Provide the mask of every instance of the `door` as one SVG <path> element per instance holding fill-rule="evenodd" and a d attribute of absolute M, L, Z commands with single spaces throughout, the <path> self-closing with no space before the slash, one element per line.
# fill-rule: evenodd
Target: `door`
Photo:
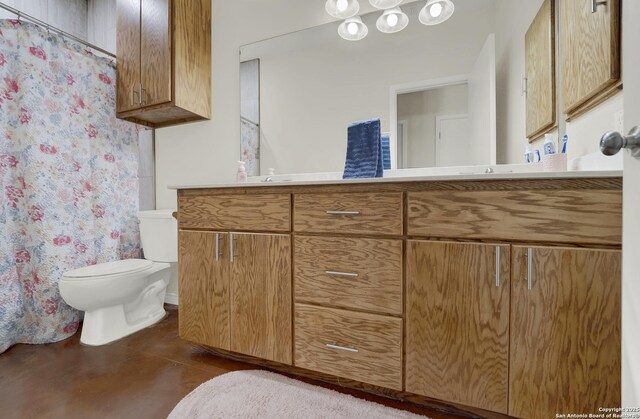
<path fill-rule="evenodd" d="M 291 241 L 289 235 L 249 234 L 231 233 L 231 249 L 229 253 L 231 290 L 231 351 L 291 365 L 292 361 L 292 303 L 291 280 Z"/>
<path fill-rule="evenodd" d="M 172 98 L 171 61 L 171 23 L 170 0 L 141 0 L 141 36 L 140 40 L 141 54 L 141 75 L 140 80 L 141 84 L 142 106 L 150 106 L 170 102 Z"/>
<path fill-rule="evenodd" d="M 619 0 L 561 0 L 559 6 L 560 56 L 562 76 L 564 112 L 570 116 L 579 107 L 617 82 L 620 77 L 620 5 Z"/>
<path fill-rule="evenodd" d="M 407 247 L 406 298 L 406 366 L 405 371 L 406 391 L 434 398 L 507 414 L 509 332 L 510 254 L 508 245 L 499 245 L 418 241 L 409 241 Z"/>
<path fill-rule="evenodd" d="M 452 115 L 448 116 L 436 116 L 436 167 L 462 166 L 473 165 L 474 159 L 473 153 L 468 152 L 473 148 L 473 137 L 470 135 L 467 115 Z"/>
<path fill-rule="evenodd" d="M 593 250 L 589 249 L 513 246 L 513 274 L 511 304 L 509 415 L 524 418 L 549 418 L 561 413 L 598 414 L 600 407 L 620 407 L 620 333 L 621 267 L 620 250 Z"/>
<path fill-rule="evenodd" d="M 624 161 L 623 214 L 623 272 L 622 363 L 622 377 L 623 407 L 640 407 L 640 358 L 637 354 L 640 347 L 640 299 L 640 212 L 640 161 L 625 150 Z M 632 127 L 640 125 L 640 74 L 637 70 L 640 66 L 640 49 L 635 46 L 640 38 L 640 25 L 636 24 L 640 13 L 640 1 L 623 1 L 623 42 L 625 46 L 623 57 L 624 87 L 624 105 L 626 132 L 630 131 Z"/>
<path fill-rule="evenodd" d="M 230 350 L 230 331 L 229 306 L 230 302 L 229 285 L 229 265 L 227 260 L 229 235 L 225 233 L 186 231 L 179 231 L 179 279 L 180 283 L 179 304 L 179 327 L 180 335 L 183 339 L 217 348 Z"/>
<path fill-rule="evenodd" d="M 140 61 L 140 0 L 117 0 L 117 29 L 118 33 L 116 50 L 117 56 L 116 64 L 117 68 L 117 112 L 119 113 L 135 109 L 139 107 L 139 91 L 141 64 Z"/>

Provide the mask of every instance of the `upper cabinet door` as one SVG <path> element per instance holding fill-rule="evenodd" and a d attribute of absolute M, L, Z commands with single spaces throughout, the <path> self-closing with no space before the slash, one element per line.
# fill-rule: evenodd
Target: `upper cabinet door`
<path fill-rule="evenodd" d="M 563 0 L 559 2 L 560 47 L 564 112 L 570 116 L 579 108 L 606 91 L 620 79 L 620 0 L 607 0 L 593 10 L 593 2 L 589 0 Z"/>
<path fill-rule="evenodd" d="M 230 251 L 231 313 L 231 351 L 291 365 L 292 361 L 292 304 L 291 281 L 291 238 L 287 235 L 249 234 L 231 233 Z"/>
<path fill-rule="evenodd" d="M 598 413 L 600 407 L 621 405 L 620 329 L 621 325 L 621 259 L 619 250 L 593 250 L 585 249 L 513 246 L 511 313 L 509 415 L 522 418 L 554 418 L 556 413 L 578 412 L 583 413 Z"/>
<path fill-rule="evenodd" d="M 507 414 L 510 269 L 510 254 L 508 245 L 433 242 L 429 241 L 408 241 L 406 255 L 407 259 L 406 286 L 406 317 L 405 350 L 406 354 L 405 385 L 406 391 L 437 399 L 444 400 Z"/>
<path fill-rule="evenodd" d="M 116 62 L 117 70 L 117 112 L 123 112 L 139 108 L 139 91 L 141 64 L 140 59 L 140 0 L 117 0 L 117 58 Z"/>
<path fill-rule="evenodd" d="M 141 0 L 141 35 L 140 39 L 141 53 L 141 75 L 140 79 L 142 92 L 142 107 L 171 102 L 172 98 L 171 28 L 171 13 L 170 0 Z"/>
<path fill-rule="evenodd" d="M 555 45 L 555 25 L 554 0 L 545 0 L 533 22 L 525 35 L 526 99 L 526 128 L 527 136 L 531 141 L 541 136 L 556 124 L 556 108 Z"/>

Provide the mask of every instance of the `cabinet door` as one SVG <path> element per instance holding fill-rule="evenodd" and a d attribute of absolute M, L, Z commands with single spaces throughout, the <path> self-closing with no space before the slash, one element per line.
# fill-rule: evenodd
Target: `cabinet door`
<path fill-rule="evenodd" d="M 292 306 L 291 283 L 291 240 L 289 235 L 249 234 L 240 234 L 232 233 L 230 256 L 231 286 L 231 350 L 240 353 L 287 364 L 292 364 Z"/>
<path fill-rule="evenodd" d="M 421 241 L 409 241 L 407 249 L 406 326 L 406 391 L 434 398 L 503 413 L 507 412 L 510 270 L 510 254 L 508 245 L 498 246 L 485 244 L 452 243 Z"/>
<path fill-rule="evenodd" d="M 172 98 L 172 86 L 171 37 L 171 23 L 170 0 L 142 0 L 141 15 L 141 77 L 143 106 L 150 106 L 170 102 Z"/>
<path fill-rule="evenodd" d="M 140 64 L 140 0 L 118 0 L 117 3 L 117 58 L 116 62 L 117 70 L 117 112 L 119 113 L 135 109 L 139 107 Z"/>
<path fill-rule="evenodd" d="M 528 139 L 533 140 L 541 136 L 556 124 L 555 57 L 555 25 L 554 0 L 545 0 L 525 36 L 525 60 L 527 89 L 526 90 L 526 131 Z"/>
<path fill-rule="evenodd" d="M 560 52 L 563 90 L 564 112 L 570 114 L 579 107 L 618 81 L 620 77 L 620 5 L 619 0 L 606 0 L 606 4 L 598 5 L 592 13 L 592 0 L 561 0 L 559 6 Z"/>
<path fill-rule="evenodd" d="M 615 250 L 596 250 L 556 248 L 513 246 L 512 315 L 511 313 L 509 415 L 525 418 L 547 418 L 559 413 L 598 414 L 599 407 L 621 406 L 620 328 L 621 324 L 621 283 L 620 252 Z"/>
<path fill-rule="evenodd" d="M 230 350 L 229 307 L 230 302 L 229 291 L 228 234 L 224 233 L 185 231 L 179 231 L 179 324 L 180 336 L 187 340 L 221 349 Z"/>

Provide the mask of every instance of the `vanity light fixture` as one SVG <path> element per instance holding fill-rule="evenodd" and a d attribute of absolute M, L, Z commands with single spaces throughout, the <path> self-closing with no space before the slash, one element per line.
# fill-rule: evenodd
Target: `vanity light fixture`
<path fill-rule="evenodd" d="M 338 33 L 343 39 L 351 41 L 356 41 L 364 39 L 368 33 L 368 29 L 359 16 L 355 16 L 347 19 L 338 27 Z"/>
<path fill-rule="evenodd" d="M 436 25 L 442 23 L 451 17 L 454 13 L 455 7 L 451 0 L 429 0 L 419 14 L 419 21 L 425 25 Z"/>
<path fill-rule="evenodd" d="M 369 0 L 370 4 L 374 7 L 378 9 L 389 9 L 394 8 L 398 6 L 402 3 L 403 0 Z"/>
<path fill-rule="evenodd" d="M 386 10 L 384 12 L 377 21 L 376 26 L 378 30 L 384 33 L 395 33 L 400 31 L 407 27 L 409 20 L 408 16 L 398 7 Z"/>
<path fill-rule="evenodd" d="M 333 17 L 341 19 L 345 19 L 350 18 L 358 14 L 360 8 L 358 0 L 327 0 L 325 4 L 325 9 L 327 13 Z"/>

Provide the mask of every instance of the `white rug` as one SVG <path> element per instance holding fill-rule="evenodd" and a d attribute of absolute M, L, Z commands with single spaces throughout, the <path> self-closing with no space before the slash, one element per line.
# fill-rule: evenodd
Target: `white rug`
<path fill-rule="evenodd" d="M 212 418 L 229 419 L 233 418 L 244 419 L 256 418 L 265 419 L 385 419 L 416 419 L 425 417 L 394 409 L 375 403 L 363 400 L 331 390 L 308 384 L 266 371 L 256 371 L 252 370 L 227 373 L 202 384 L 180 401 L 171 413 L 168 419 L 197 419 Z"/>

